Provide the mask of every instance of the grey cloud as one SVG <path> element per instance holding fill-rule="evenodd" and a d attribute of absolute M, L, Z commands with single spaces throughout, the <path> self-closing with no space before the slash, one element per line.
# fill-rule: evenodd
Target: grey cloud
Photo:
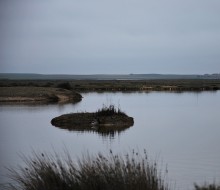
<path fill-rule="evenodd" d="M 0 69 L 5 72 L 72 73 L 129 73 L 133 72 L 140 73 L 144 71 L 148 72 L 163 73 L 200 73 L 215 72 L 220 69 L 220 10 L 219 12 L 220 2 L 216 0 L 209 1 L 205 0 L 184 0 L 178 1 L 172 0 L 164 1 L 160 0 L 156 1 L 133 0 L 107 1 L 99 0 L 89 1 L 65 0 L 63 1 L 53 0 L 42 1 L 14 0 L 10 1 L 2 0 L 1 5 L 0 22 L 4 29 L 0 31 L 1 47 L 0 60 L 2 65 L 5 64 Z"/>

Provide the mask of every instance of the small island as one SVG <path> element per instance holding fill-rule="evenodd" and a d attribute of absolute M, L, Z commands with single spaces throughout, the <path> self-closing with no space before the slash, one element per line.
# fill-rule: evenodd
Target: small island
<path fill-rule="evenodd" d="M 65 114 L 58 117 L 56 117 L 51 120 L 51 124 L 57 127 L 70 130 L 76 130 L 80 131 L 91 130 L 98 130 L 101 132 L 112 130 L 116 130 L 117 131 L 125 129 L 130 127 L 133 126 L 134 122 L 133 118 L 128 116 L 123 112 L 119 109 L 115 109 L 114 105 L 110 105 L 109 107 L 105 106 L 101 109 L 93 113 L 84 112 L 82 113 L 75 113 Z"/>
<path fill-rule="evenodd" d="M 61 88 L 43 87 L 23 86 L 17 86 L 15 87 L 0 87 L 0 104 L 7 104 L 11 103 L 16 104 L 32 104 L 63 103 L 75 103 L 81 101 L 82 97 L 81 95 L 76 92 L 69 90 Z"/>

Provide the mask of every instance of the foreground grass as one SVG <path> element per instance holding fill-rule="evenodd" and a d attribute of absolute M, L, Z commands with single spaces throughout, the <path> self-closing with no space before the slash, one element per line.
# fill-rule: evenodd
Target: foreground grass
<path fill-rule="evenodd" d="M 76 162 L 70 158 L 69 154 L 66 154 L 65 159 L 61 159 L 57 156 L 41 154 L 36 154 L 36 152 L 32 158 L 23 157 L 25 165 L 15 169 L 9 169 L 9 177 L 15 182 L 9 186 L 9 189 L 21 190 L 96 190 L 138 190 L 169 190 L 168 186 L 162 177 L 161 172 L 158 172 L 157 164 L 150 162 L 145 152 L 144 157 L 134 152 L 125 156 L 113 154 L 111 150 L 108 155 L 99 154 L 95 156 L 85 155 L 81 159 Z"/>
<path fill-rule="evenodd" d="M 195 190 L 220 190 L 220 184 L 218 187 L 218 185 L 214 183 L 212 184 L 207 185 L 209 184 L 207 184 L 200 186 L 196 184 L 195 185 Z"/>
<path fill-rule="evenodd" d="M 131 153 L 124 156 L 117 154 L 113 154 L 111 150 L 107 156 L 100 153 L 96 156 L 92 156 L 88 154 L 82 156 L 82 158 L 75 161 L 66 153 L 63 159 L 56 154 L 53 155 L 49 154 L 38 154 L 34 153 L 32 157 L 22 156 L 24 163 L 17 168 L 12 169 L 8 169 L 9 173 L 9 177 L 13 182 L 2 189 L 19 190 L 119 190 L 171 190 L 168 184 L 165 180 L 166 173 L 162 174 L 161 170 L 158 170 L 157 163 L 149 160 L 145 150 L 143 155 L 133 151 Z M 214 184 L 194 185 L 194 190 L 220 190 L 220 185 Z"/>

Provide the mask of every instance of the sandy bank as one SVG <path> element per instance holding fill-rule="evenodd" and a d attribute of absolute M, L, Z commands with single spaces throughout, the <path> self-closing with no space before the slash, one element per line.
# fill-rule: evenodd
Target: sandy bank
<path fill-rule="evenodd" d="M 81 101 L 82 97 L 81 95 L 75 92 L 68 90 L 59 88 L 37 87 L 0 87 L 0 103 L 23 103 L 27 104 L 50 103 L 62 103 L 71 102 L 75 103 L 76 102 Z"/>

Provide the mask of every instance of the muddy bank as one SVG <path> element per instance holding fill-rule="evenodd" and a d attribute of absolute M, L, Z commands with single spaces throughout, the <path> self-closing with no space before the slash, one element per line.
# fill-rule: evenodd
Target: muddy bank
<path fill-rule="evenodd" d="M 106 116 L 102 115 L 98 116 L 97 115 L 96 113 L 70 113 L 72 114 L 67 114 L 56 117 L 51 120 L 51 124 L 57 127 L 70 130 L 83 131 L 88 130 L 88 131 L 92 130 L 96 130 L 105 133 L 103 132 L 108 132 L 111 130 L 115 130 L 119 131 L 130 127 L 133 126 L 134 122 L 133 118 L 128 116 L 124 114 L 115 114 Z"/>
<path fill-rule="evenodd" d="M 70 102 L 75 103 L 81 101 L 82 97 L 81 95 L 75 92 L 65 89 L 58 88 L 42 87 L 0 87 L 0 104 L 5 104 L 9 103 L 18 104 L 33 104 L 54 103 L 66 103 Z"/>

